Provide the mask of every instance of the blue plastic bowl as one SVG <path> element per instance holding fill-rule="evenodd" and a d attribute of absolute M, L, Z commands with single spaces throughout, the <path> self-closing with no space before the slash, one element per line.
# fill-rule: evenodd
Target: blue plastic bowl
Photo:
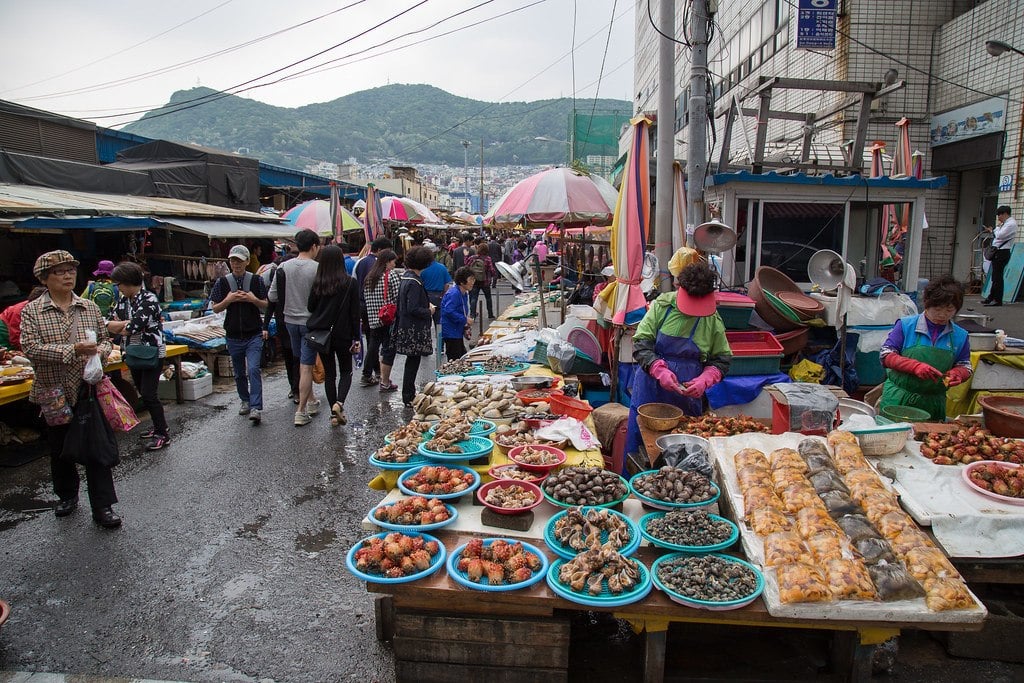
<path fill-rule="evenodd" d="M 715 611 L 723 611 L 741 608 L 750 604 L 760 596 L 764 590 L 765 582 L 763 574 L 756 566 L 734 557 L 717 553 L 709 553 L 708 557 L 717 557 L 724 560 L 740 564 L 754 571 L 757 578 L 757 586 L 752 594 L 742 599 L 721 602 L 707 601 L 689 597 L 679 593 L 665 586 L 658 576 L 658 571 L 661 564 L 679 558 L 693 556 L 683 553 L 672 553 L 658 558 L 651 567 L 652 582 L 673 601 L 686 606 Z"/>
<path fill-rule="evenodd" d="M 715 482 L 711 481 L 710 482 L 714 492 L 711 498 L 705 501 L 689 503 L 679 503 L 661 500 L 652 498 L 638 492 L 635 486 L 635 482 L 638 478 L 655 473 L 658 470 L 649 470 L 636 473 L 628 482 L 628 487 L 632 495 L 651 507 L 662 510 L 683 509 L 694 509 L 708 506 L 716 502 L 721 497 L 721 491 Z"/>
<path fill-rule="evenodd" d="M 482 437 L 487 436 L 496 431 L 497 425 L 492 421 L 484 419 L 478 419 L 473 422 L 468 436 L 475 437 Z M 427 434 L 431 437 L 435 435 L 438 425 L 435 425 L 428 430 Z"/>
<path fill-rule="evenodd" d="M 553 515 L 545 527 L 543 538 L 549 549 L 557 555 L 565 559 L 572 559 L 581 551 L 572 548 L 558 541 L 554 534 L 555 524 L 568 513 L 567 509 Z M 617 551 L 626 557 L 632 554 L 638 549 L 642 537 L 636 524 L 625 515 L 614 510 L 608 511 L 624 520 L 629 528 L 630 536 L 629 544 Z M 602 531 L 601 542 L 606 543 L 609 533 Z M 584 516 L 588 510 L 595 509 L 592 505 L 582 509 Z"/>
<path fill-rule="evenodd" d="M 426 524 L 400 525 L 379 520 L 373 515 L 377 510 L 389 507 L 396 503 L 380 504 L 372 510 L 368 516 L 370 522 L 385 529 L 406 533 L 428 531 L 442 528 L 451 524 L 458 518 L 458 512 L 456 508 L 448 503 L 444 505 L 449 514 L 449 519 L 441 522 Z"/>
<path fill-rule="evenodd" d="M 441 453 L 428 449 L 425 442 L 420 443 L 417 449 L 418 453 L 432 460 L 447 462 L 460 462 L 488 455 L 493 451 L 494 443 L 489 438 L 472 436 L 464 441 L 456 442 L 456 445 L 462 448 L 463 452 L 459 453 Z"/>
<path fill-rule="evenodd" d="M 558 577 L 559 571 L 567 560 L 560 559 L 553 562 L 548 572 L 546 581 L 550 589 L 559 596 L 570 601 L 588 606 L 603 607 L 614 607 L 627 605 L 643 599 L 650 593 L 652 586 L 651 573 L 643 563 L 637 559 L 633 559 L 639 569 L 640 579 L 631 591 L 615 594 L 607 589 L 607 580 L 603 582 L 601 593 L 595 596 L 585 591 L 581 593 L 572 590 L 568 585 L 562 584 Z"/>
<path fill-rule="evenodd" d="M 370 538 L 385 538 L 392 531 L 373 535 L 361 540 L 350 549 L 346 556 L 346 566 L 350 572 L 358 578 L 371 583 L 392 584 L 411 582 L 429 576 L 434 573 L 444 565 L 447 556 L 447 552 L 444 544 L 434 537 L 427 534 L 416 532 L 403 532 L 407 536 L 423 538 L 425 542 L 433 541 L 438 543 L 439 551 L 432 559 L 431 565 L 424 571 L 411 575 L 395 578 L 387 578 L 381 575 L 368 574 L 356 569 L 354 555 L 362 547 L 364 542 Z"/>
<path fill-rule="evenodd" d="M 733 529 L 729 539 L 720 543 L 707 546 L 687 546 L 671 543 L 657 538 L 647 531 L 648 524 L 655 519 L 663 517 L 668 513 L 664 512 L 654 512 L 645 515 L 640 519 L 638 524 L 639 530 L 643 537 L 653 545 L 687 554 L 705 554 L 723 550 L 733 545 L 739 539 L 739 530 L 736 524 L 725 518 L 717 515 L 709 515 L 713 520 L 727 523 Z"/>
<path fill-rule="evenodd" d="M 450 577 L 458 583 L 472 589 L 491 592 L 504 592 L 516 590 L 528 587 L 544 579 L 549 568 L 549 561 L 543 551 L 530 544 L 512 539 L 501 539 L 511 544 L 519 542 L 525 550 L 538 556 L 541 562 L 541 566 L 530 579 L 517 583 L 491 586 L 484 576 L 482 582 L 476 582 L 469 579 L 465 572 L 458 571 L 457 566 L 459 561 L 468 544 L 464 544 L 455 549 L 450 555 L 447 562 L 447 570 Z M 483 539 L 484 546 L 489 546 L 498 539 L 494 538 Z"/>
<path fill-rule="evenodd" d="M 443 500 L 456 499 L 462 496 L 472 493 L 480 484 L 481 479 L 479 474 L 470 467 L 458 465 L 431 465 L 421 465 L 413 469 L 409 469 L 400 476 L 397 482 L 399 489 L 404 493 L 408 495 L 418 495 L 429 498 L 435 498 Z M 462 491 L 445 494 L 425 494 L 414 491 L 405 486 L 405 481 L 416 474 L 421 469 L 427 466 L 444 466 L 450 469 L 456 469 L 468 472 L 473 476 L 473 483 L 466 489 Z"/>

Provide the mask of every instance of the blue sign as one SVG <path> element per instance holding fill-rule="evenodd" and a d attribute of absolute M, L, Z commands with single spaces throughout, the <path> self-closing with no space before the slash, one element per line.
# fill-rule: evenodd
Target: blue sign
<path fill-rule="evenodd" d="M 1011 174 L 1004 174 L 1006 175 L 1001 175 L 998 188 L 998 192 L 1010 192 L 1013 188 L 1013 180 L 1014 176 Z"/>
<path fill-rule="evenodd" d="M 836 17 L 838 0 L 799 0 L 797 24 L 797 49 L 835 49 L 836 37 Z"/>

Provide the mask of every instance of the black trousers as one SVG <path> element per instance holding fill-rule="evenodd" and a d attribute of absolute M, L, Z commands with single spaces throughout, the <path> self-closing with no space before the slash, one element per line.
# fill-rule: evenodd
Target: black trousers
<path fill-rule="evenodd" d="M 168 435 L 168 425 L 165 417 L 163 405 L 158 397 L 158 384 L 161 373 L 161 367 L 147 370 L 130 369 L 132 380 L 140 395 L 143 406 L 149 411 L 155 432 L 162 435 Z"/>
<path fill-rule="evenodd" d="M 403 403 L 410 403 L 415 398 L 416 392 L 416 380 L 422 357 L 423 356 L 411 355 L 405 357 L 405 362 L 402 386 L 402 397 Z"/>
<path fill-rule="evenodd" d="M 481 291 L 485 298 L 488 318 L 494 318 L 492 298 L 491 288 L 489 283 L 482 284 L 478 281 L 469 293 L 470 297 L 470 308 L 473 316 L 477 315 L 479 298 Z"/>
<path fill-rule="evenodd" d="M 48 439 L 51 453 L 50 458 L 52 480 L 55 494 L 62 500 L 73 499 L 79 495 L 80 479 L 76 463 L 60 458 L 69 427 L 65 426 L 48 427 Z M 94 510 L 115 504 L 118 500 L 115 491 L 111 468 L 92 465 L 85 467 L 91 508 Z"/>
<path fill-rule="evenodd" d="M 997 249 L 991 261 L 991 286 L 989 300 L 994 301 L 1001 304 L 1003 302 L 1004 288 L 1004 273 L 1012 252 L 1012 249 Z"/>
<path fill-rule="evenodd" d="M 349 349 L 352 343 L 348 341 L 346 346 L 328 351 L 319 353 L 320 358 L 324 366 L 325 376 L 324 387 L 329 406 L 333 406 L 337 402 L 344 403 L 351 388 L 353 369 L 352 355 Z M 334 384 L 337 378 L 337 385 Z"/>
<path fill-rule="evenodd" d="M 449 360 L 455 360 L 464 356 L 467 352 L 464 338 L 460 338 L 443 340 L 445 356 Z"/>

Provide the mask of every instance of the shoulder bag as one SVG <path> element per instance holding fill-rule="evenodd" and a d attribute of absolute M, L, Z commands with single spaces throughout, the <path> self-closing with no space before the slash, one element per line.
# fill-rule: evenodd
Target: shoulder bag
<path fill-rule="evenodd" d="M 135 370 L 151 370 L 161 367 L 161 360 L 159 356 L 159 347 L 138 343 L 131 343 L 130 337 L 128 343 L 125 348 L 124 358 L 125 365 L 130 369 Z M 128 307 L 129 315 L 131 315 L 131 304 L 129 303 Z"/>
<path fill-rule="evenodd" d="M 383 275 L 384 279 L 384 299 L 385 303 L 381 306 L 378 312 L 378 317 L 382 325 L 390 325 L 394 323 L 397 317 L 397 304 L 388 302 L 388 285 L 390 277 L 390 271 L 385 271 Z"/>
<path fill-rule="evenodd" d="M 306 340 L 313 349 L 321 353 L 325 353 L 331 349 L 331 340 L 333 329 L 340 313 L 345 307 L 349 299 L 353 285 L 350 283 L 346 289 L 346 293 L 342 300 L 340 307 L 335 313 L 334 322 L 329 329 L 323 330 L 308 330 L 305 336 Z"/>

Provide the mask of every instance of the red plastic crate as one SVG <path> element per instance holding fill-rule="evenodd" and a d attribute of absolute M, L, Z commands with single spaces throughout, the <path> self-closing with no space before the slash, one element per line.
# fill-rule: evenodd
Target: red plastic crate
<path fill-rule="evenodd" d="M 770 356 L 783 355 L 783 348 L 772 333 L 760 331 L 756 332 L 726 332 L 726 337 L 734 357 Z"/>

